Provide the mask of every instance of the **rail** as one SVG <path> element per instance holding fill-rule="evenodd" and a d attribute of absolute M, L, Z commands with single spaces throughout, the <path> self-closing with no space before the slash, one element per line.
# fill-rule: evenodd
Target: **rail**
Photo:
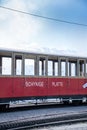
<path fill-rule="evenodd" d="M 34 117 L 30 119 L 28 118 L 20 120 L 10 121 L 11 122 L 7 121 L 9 122 L 0 123 L 0 130 L 3 130 L 1 129 L 6 130 L 4 129 L 13 130 L 22 130 L 29 129 L 33 128 L 46 126 L 53 125 L 58 125 L 69 124 L 81 122 L 87 122 L 87 112 L 80 113 L 78 112 L 79 113 L 75 113 L 65 114 L 65 113 L 61 115 L 61 114 L 56 115 L 56 114 L 42 116 Z"/>

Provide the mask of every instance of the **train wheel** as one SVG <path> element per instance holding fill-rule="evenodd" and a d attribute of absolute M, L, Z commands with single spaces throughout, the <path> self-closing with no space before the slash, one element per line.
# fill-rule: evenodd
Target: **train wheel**
<path fill-rule="evenodd" d="M 7 110 L 9 108 L 9 104 L 6 104 L 5 107 Z"/>
<path fill-rule="evenodd" d="M 1 104 L 0 106 L 0 110 L 3 111 L 4 111 L 9 108 L 9 104 Z"/>
<path fill-rule="evenodd" d="M 81 100 L 75 100 L 77 101 L 73 101 L 73 105 L 77 106 L 83 103 L 82 102 Z"/>
<path fill-rule="evenodd" d="M 68 101 L 64 101 L 64 104 L 67 105 L 70 103 Z"/>

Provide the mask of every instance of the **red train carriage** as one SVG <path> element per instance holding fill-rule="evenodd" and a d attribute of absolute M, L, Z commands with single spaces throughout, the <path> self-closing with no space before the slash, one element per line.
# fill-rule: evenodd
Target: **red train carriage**
<path fill-rule="evenodd" d="M 30 101 L 41 99 L 51 100 L 50 99 L 57 101 L 68 102 L 79 101 L 86 102 L 87 100 L 87 77 L 86 79 L 87 73 L 87 58 L 83 57 L 76 57 L 68 56 L 56 55 L 42 54 L 36 53 L 24 52 L 8 50 L 0 50 L 0 105 L 8 105 L 10 101 L 23 100 L 32 100 Z"/>

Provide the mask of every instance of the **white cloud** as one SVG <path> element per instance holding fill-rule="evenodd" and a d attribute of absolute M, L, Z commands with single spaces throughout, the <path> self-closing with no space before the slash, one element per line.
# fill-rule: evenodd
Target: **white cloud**
<path fill-rule="evenodd" d="M 27 50 L 31 51 L 44 53 L 61 54 L 67 55 L 68 54 L 73 55 L 77 54 L 78 55 L 83 55 L 87 54 L 86 49 L 85 51 L 86 46 L 87 45 L 83 46 L 83 42 L 85 44 L 87 41 L 86 34 L 85 36 L 86 32 L 81 30 L 79 34 L 79 32 L 77 29 L 77 28 L 69 26 L 71 28 L 67 28 L 67 25 L 64 29 L 64 24 L 53 24 L 49 24 L 49 21 L 47 21 L 28 15 L 20 14 L 22 13 L 13 12 L 6 10 L 0 8 L 0 47 L 11 48 L 16 49 Z M 81 5 L 76 3 L 75 0 L 66 0 L 62 1 L 58 0 L 52 1 L 50 3 L 50 0 L 44 0 L 43 3 L 39 0 L 38 1 L 32 0 L 27 1 L 25 0 L 8 0 L 8 2 L 3 4 L 5 5 L 4 6 L 32 13 L 34 11 L 40 10 L 42 8 L 48 5 L 57 3 L 57 5 L 62 7 L 63 8 L 69 7 L 72 5 L 76 6 L 77 7 Z M 79 51 L 82 50 L 83 48 L 83 51 Z M 54 30 L 52 29 L 55 28 Z M 83 32 L 83 36 L 82 34 Z"/>
<path fill-rule="evenodd" d="M 1 36 L 0 40 L 0 44 L 1 48 L 3 46 L 8 47 L 8 46 L 12 47 L 16 47 L 22 43 L 20 42 L 31 42 L 34 36 L 36 36 L 38 34 L 41 27 L 41 23 L 36 19 L 28 15 L 21 14 L 16 12 L 13 12 L 2 9 L 0 9 L 1 10 L 0 17 L 0 38 Z M 11 1 L 10 1 L 4 6 L 10 7 L 16 9 L 25 10 L 25 11 L 29 9 L 26 9 L 26 4 L 22 1 L 15 0 L 15 1 L 13 0 Z M 31 4 L 30 6 L 32 6 Z M 4 26 L 5 24 L 5 28 Z"/>

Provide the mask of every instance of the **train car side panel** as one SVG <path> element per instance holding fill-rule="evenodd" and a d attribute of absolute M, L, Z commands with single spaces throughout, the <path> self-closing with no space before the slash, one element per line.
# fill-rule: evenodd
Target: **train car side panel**
<path fill-rule="evenodd" d="M 66 79 L 60 78 L 49 78 L 48 81 L 48 95 L 53 95 L 51 96 L 55 95 L 54 96 L 66 95 L 67 92 Z"/>
<path fill-rule="evenodd" d="M 13 78 L 9 77 L 0 77 L 0 98 L 8 98 L 13 96 Z"/>
<path fill-rule="evenodd" d="M 87 95 L 87 79 L 79 79 L 79 89 L 78 93 L 81 95 Z"/>
<path fill-rule="evenodd" d="M 59 96 L 76 96 L 81 95 L 86 96 L 87 94 L 87 79 L 81 78 L 50 78 L 46 77 L 42 78 L 36 77 L 26 77 L 28 78 L 22 77 L 0 77 L 0 98 L 15 98 L 22 97 L 20 98 L 25 97 L 25 98 L 28 97 L 41 97 L 54 96 L 58 97 Z"/>
<path fill-rule="evenodd" d="M 68 81 L 68 88 L 67 95 L 77 95 L 78 94 L 79 86 L 78 87 L 79 83 L 79 80 L 76 78 L 69 78 Z"/>
<path fill-rule="evenodd" d="M 20 97 L 24 96 L 24 80 L 25 79 L 16 77 L 14 78 L 13 79 L 13 97 Z"/>
<path fill-rule="evenodd" d="M 47 96 L 48 94 L 47 95 L 48 91 L 48 82 L 47 78 L 39 78 L 29 77 L 27 78 L 14 78 L 14 97 L 29 96 L 29 97 L 32 96 Z"/>
<path fill-rule="evenodd" d="M 48 82 L 47 78 L 26 78 L 24 82 L 24 96 L 47 96 L 48 94 Z"/>
<path fill-rule="evenodd" d="M 55 78 L 56 79 L 50 78 L 48 78 L 48 96 L 52 96 L 59 95 L 60 91 L 60 88 L 58 84 L 57 85 L 58 80 Z"/>

